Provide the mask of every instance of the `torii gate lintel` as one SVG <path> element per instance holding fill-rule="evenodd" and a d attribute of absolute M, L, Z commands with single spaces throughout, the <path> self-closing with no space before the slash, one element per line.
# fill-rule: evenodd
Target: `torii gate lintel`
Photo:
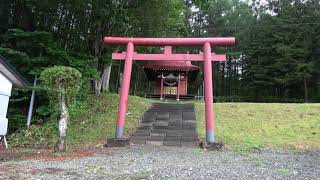
<path fill-rule="evenodd" d="M 209 144 L 215 143 L 214 134 L 214 117 L 213 94 L 212 69 L 212 61 L 226 61 L 226 55 L 218 55 L 212 52 L 212 46 L 220 46 L 235 45 L 235 37 L 217 38 L 137 38 L 115 37 L 105 37 L 104 40 L 105 44 L 118 45 L 127 45 L 127 49 L 125 53 L 112 53 L 112 59 L 119 60 L 125 60 L 123 76 L 121 85 L 121 89 L 118 113 L 117 123 L 115 137 L 117 139 L 123 139 L 123 134 L 126 114 L 128 106 L 128 99 L 131 75 L 132 67 L 132 60 L 164 60 L 187 61 L 204 61 L 205 108 L 206 132 L 206 139 Z M 203 46 L 203 53 L 195 54 L 172 54 L 172 46 Z M 134 51 L 134 45 L 141 46 L 165 46 L 164 54 L 139 54 Z"/>

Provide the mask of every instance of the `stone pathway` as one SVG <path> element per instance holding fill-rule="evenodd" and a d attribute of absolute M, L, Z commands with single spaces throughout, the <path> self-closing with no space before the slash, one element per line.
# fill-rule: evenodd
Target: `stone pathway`
<path fill-rule="evenodd" d="M 196 121 L 195 112 L 194 108 L 192 104 L 172 104 L 156 103 L 148 110 L 146 112 L 140 126 L 130 139 L 133 144 L 149 144 L 154 145 L 177 146 L 199 146 L 199 139 L 196 132 Z"/>

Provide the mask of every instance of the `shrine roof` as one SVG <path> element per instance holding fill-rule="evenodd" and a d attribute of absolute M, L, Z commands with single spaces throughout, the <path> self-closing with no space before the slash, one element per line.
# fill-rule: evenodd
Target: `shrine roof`
<path fill-rule="evenodd" d="M 171 60 L 173 61 L 154 61 L 148 64 L 142 66 L 142 68 L 146 69 L 157 70 L 167 70 L 184 71 L 199 71 L 200 69 L 200 67 L 196 66 L 191 64 L 191 61 L 177 61 Z"/>

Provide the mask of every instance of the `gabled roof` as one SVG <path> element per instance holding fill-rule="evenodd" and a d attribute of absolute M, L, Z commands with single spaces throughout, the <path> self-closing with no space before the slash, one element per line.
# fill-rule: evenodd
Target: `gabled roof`
<path fill-rule="evenodd" d="M 145 69 L 160 70 L 167 70 L 184 71 L 199 71 L 200 69 L 200 67 L 196 66 L 191 64 L 191 61 L 154 61 L 150 63 L 143 66 L 141 67 Z"/>
<path fill-rule="evenodd" d="M 200 70 L 200 67 L 191 64 L 191 61 L 176 61 L 172 60 L 172 61 L 167 60 L 163 60 L 161 61 L 154 61 L 148 64 L 141 66 L 141 68 L 143 68 L 146 74 L 148 79 L 151 81 L 153 81 L 157 79 L 157 75 L 162 72 L 163 73 L 170 73 L 175 72 L 176 74 L 181 72 L 187 74 L 188 78 L 188 80 L 193 81 L 197 76 Z"/>
<path fill-rule="evenodd" d="M 10 64 L 8 62 L 1 54 L 0 57 L 0 72 L 9 79 L 12 83 L 14 87 L 23 88 L 25 88 L 29 86 L 29 84 L 27 80 Z"/>

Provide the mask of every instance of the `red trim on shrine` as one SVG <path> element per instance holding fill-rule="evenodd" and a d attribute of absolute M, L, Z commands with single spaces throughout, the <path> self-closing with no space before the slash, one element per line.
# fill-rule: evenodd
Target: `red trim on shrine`
<path fill-rule="evenodd" d="M 187 86 L 188 88 L 188 82 L 194 81 L 197 75 L 200 70 L 200 67 L 191 64 L 191 61 L 187 61 L 165 60 L 159 60 L 157 61 L 153 61 L 150 63 L 142 66 L 147 75 L 149 81 L 153 81 L 153 92 L 146 97 L 158 97 L 158 96 L 162 99 L 168 97 L 175 98 L 180 101 L 180 96 L 187 97 L 188 93 Z M 164 55 L 168 55 L 172 54 L 172 46 L 165 46 L 164 51 Z"/>
<path fill-rule="evenodd" d="M 194 81 L 197 75 L 200 70 L 200 67 L 192 65 L 190 61 L 171 61 L 154 61 L 146 65 L 142 66 L 147 76 L 149 81 L 153 82 L 153 93 L 148 95 L 151 97 L 158 97 L 159 95 L 160 99 L 167 97 L 172 97 L 176 96 L 176 100 L 180 100 L 180 96 L 184 96 L 188 95 L 187 86 L 188 88 L 188 82 Z"/>

